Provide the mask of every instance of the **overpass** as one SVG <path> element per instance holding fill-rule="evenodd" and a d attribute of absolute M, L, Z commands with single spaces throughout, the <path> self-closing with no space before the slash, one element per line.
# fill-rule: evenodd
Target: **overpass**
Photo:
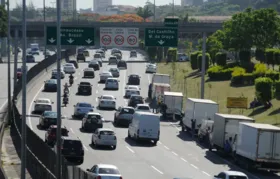
<path fill-rule="evenodd" d="M 64 22 L 63 21 L 62 26 L 74 27 L 95 27 L 95 32 L 98 38 L 99 34 L 99 28 L 102 27 L 130 27 L 139 28 L 140 32 L 140 37 L 144 37 L 144 32 L 145 28 L 147 28 L 156 27 L 154 28 L 164 27 L 164 23 L 162 22 L 99 22 L 79 21 L 73 21 L 69 22 Z M 190 22 L 192 23 L 181 22 L 178 27 L 179 31 L 179 34 L 196 34 L 204 32 L 211 33 L 212 33 L 222 28 L 222 23 L 220 22 L 215 22 L 211 23 L 207 22 Z M 35 22 L 27 22 L 27 37 L 44 37 L 44 24 L 47 26 L 56 26 L 56 22 L 48 22 L 44 23 L 43 21 L 37 21 Z M 13 37 L 16 29 L 19 30 L 19 34 L 21 37 L 21 28 L 22 30 L 21 22 L 11 22 L 11 36 Z"/>

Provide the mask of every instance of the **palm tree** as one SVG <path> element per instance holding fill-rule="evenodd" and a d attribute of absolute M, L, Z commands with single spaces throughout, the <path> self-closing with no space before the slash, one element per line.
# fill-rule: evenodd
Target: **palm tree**
<path fill-rule="evenodd" d="M 143 18 L 144 22 L 145 22 L 147 18 L 152 17 L 154 15 L 152 11 L 150 10 L 148 6 L 143 7 L 145 8 L 140 7 L 138 8 L 136 14 L 141 17 Z"/>

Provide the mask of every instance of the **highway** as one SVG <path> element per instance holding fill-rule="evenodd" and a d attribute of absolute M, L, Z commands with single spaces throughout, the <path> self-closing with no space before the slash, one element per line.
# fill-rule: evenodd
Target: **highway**
<path fill-rule="evenodd" d="M 0 111 L 2 111 L 2 109 L 5 105 L 7 103 L 8 83 L 7 81 L 8 65 L 7 63 L 3 63 L 1 64 L 0 65 L 0 93 Z M 35 59 L 36 63 L 27 63 L 28 69 L 30 69 L 37 63 L 43 60 L 44 59 L 44 55 L 40 52 L 40 55 L 35 55 Z M 14 67 L 14 57 L 12 54 L 11 59 L 11 85 L 12 85 L 11 89 L 13 89 L 13 85 Z M 18 58 L 19 60 L 18 67 L 21 67 L 22 64 L 21 55 L 20 53 Z M 8 60 L 6 59 L 8 58 L 4 57 L 3 61 L 5 62 Z"/>
<path fill-rule="evenodd" d="M 73 135 L 77 136 L 81 139 L 85 151 L 84 162 L 80 167 L 83 169 L 91 168 L 94 164 L 100 163 L 113 164 L 117 166 L 124 178 L 134 179 L 151 178 L 160 178 L 164 179 L 179 178 L 206 179 L 210 178 L 222 171 L 229 170 L 239 170 L 244 171 L 237 167 L 231 165 L 228 161 L 221 158 L 215 154 L 206 150 L 190 139 L 187 134 L 181 134 L 179 126 L 170 122 L 161 122 L 161 129 L 160 140 L 157 146 L 153 146 L 149 144 L 137 144 L 133 141 L 127 140 L 127 128 L 116 128 L 112 123 L 115 111 L 97 110 L 96 106 L 98 106 L 98 97 L 104 94 L 109 94 L 114 95 L 117 99 L 117 106 L 122 106 L 127 104 L 127 100 L 123 98 L 128 75 L 133 74 L 137 74 L 141 76 L 141 95 L 146 98 L 148 91 L 148 85 L 152 75 L 145 73 L 145 63 L 128 63 L 128 70 L 121 70 L 119 81 L 120 90 L 116 91 L 104 91 L 104 84 L 99 84 L 99 73 L 97 70 L 95 79 L 83 79 L 83 69 L 87 67 L 87 63 L 80 63 L 79 68 L 75 75 L 75 80 L 73 85 L 70 89 L 69 105 L 62 108 L 62 115 L 66 117 L 62 119 L 62 125 L 66 127 Z M 104 124 L 104 128 L 111 128 L 115 131 L 118 141 L 116 150 L 100 149 L 95 149 L 90 146 L 91 137 L 91 133 L 85 133 L 80 130 L 81 124 L 81 120 L 72 119 L 74 109 L 73 105 L 78 102 L 88 102 L 94 105 L 96 111 L 100 112 L 107 122 Z M 33 101 L 38 98 L 49 98 L 54 102 L 53 109 L 56 110 L 56 93 L 50 93 L 42 92 L 44 81 L 50 78 L 51 74 L 47 76 L 42 77 L 38 83 L 28 92 L 27 101 L 27 113 L 31 114 L 34 107 Z M 83 81 L 89 81 L 93 86 L 93 92 L 91 96 L 76 96 L 77 84 Z M 27 121 L 28 126 L 44 140 L 45 135 L 45 131 L 38 129 L 39 118 L 34 117 L 29 117 Z M 270 177 L 258 175 L 258 176 L 247 173 L 250 179 L 272 179 L 280 177 Z M 123 58 L 128 59 L 129 51 L 123 51 Z M 100 71 L 108 69 L 111 65 L 104 64 Z M 62 84 L 69 81 L 67 76 L 62 80 Z M 138 55 L 137 60 L 143 60 L 144 56 Z M 108 57 L 110 53 L 109 50 L 106 55 Z M 20 101 L 18 106 L 21 111 Z M 91 56 L 93 55 L 93 51 L 91 51 Z M 91 60 L 88 57 L 87 61 Z"/>

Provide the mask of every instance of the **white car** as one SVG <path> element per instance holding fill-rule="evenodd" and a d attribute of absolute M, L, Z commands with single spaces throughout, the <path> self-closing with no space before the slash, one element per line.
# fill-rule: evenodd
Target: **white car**
<path fill-rule="evenodd" d="M 58 76 L 57 69 L 53 69 L 55 70 L 52 70 L 52 77 L 53 79 L 57 79 L 57 74 Z M 63 69 L 61 69 L 61 79 L 65 78 L 65 73 Z"/>
<path fill-rule="evenodd" d="M 116 98 L 114 96 L 110 95 L 101 95 L 103 96 L 97 98 L 99 98 L 99 108 L 109 108 L 116 109 Z"/>
<path fill-rule="evenodd" d="M 126 87 L 125 88 L 125 97 L 128 98 L 132 95 L 135 94 L 136 95 L 140 95 L 140 89 L 142 89 L 138 86 L 134 85 L 130 85 Z"/>
<path fill-rule="evenodd" d="M 137 104 L 135 108 L 135 111 L 149 112 L 151 112 L 149 105 L 145 104 Z"/>
<path fill-rule="evenodd" d="M 90 103 L 83 102 L 79 102 L 75 105 L 74 106 L 74 117 L 85 117 L 83 116 L 89 112 L 93 112 L 94 111 L 93 107 L 94 108 Z"/>
<path fill-rule="evenodd" d="M 107 78 L 106 82 L 105 83 L 105 89 L 111 89 L 118 90 L 119 88 L 119 80 L 115 78 Z"/>
<path fill-rule="evenodd" d="M 33 102 L 35 103 L 34 107 L 34 112 L 39 112 L 37 113 L 47 111 L 52 111 L 52 106 L 53 102 L 49 99 L 45 98 L 39 98 Z"/>
<path fill-rule="evenodd" d="M 115 148 L 116 150 L 117 140 L 117 139 L 113 130 L 112 129 L 104 128 L 99 128 L 92 134 L 91 145 L 96 147 L 101 146 L 112 146 L 114 150 Z"/>
<path fill-rule="evenodd" d="M 119 170 L 116 166 L 107 164 L 96 164 L 98 165 L 94 165 L 91 169 L 87 169 L 87 172 L 91 173 L 92 176 L 93 174 L 93 178 L 98 178 L 103 179 L 107 178 L 114 179 L 122 179 L 122 175 L 121 175 Z"/>
<path fill-rule="evenodd" d="M 219 175 L 214 176 L 214 179 L 249 179 L 247 175 L 242 172 L 236 171 L 225 171 L 218 174 Z"/>
<path fill-rule="evenodd" d="M 157 68 L 156 64 L 148 64 L 146 67 L 146 73 L 156 73 L 157 72 Z"/>
<path fill-rule="evenodd" d="M 109 78 L 113 78 L 113 76 L 111 72 L 108 71 L 104 71 L 98 75 L 100 75 L 100 82 L 104 82 Z"/>
<path fill-rule="evenodd" d="M 70 63 L 66 63 L 63 67 L 64 72 L 67 74 L 74 74 L 76 72 L 76 68 L 75 68 L 74 64 Z"/>

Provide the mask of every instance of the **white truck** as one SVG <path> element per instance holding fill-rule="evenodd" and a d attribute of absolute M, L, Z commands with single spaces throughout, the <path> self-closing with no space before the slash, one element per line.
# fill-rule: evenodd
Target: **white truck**
<path fill-rule="evenodd" d="M 164 96 L 164 92 L 166 91 L 170 91 L 171 89 L 170 85 L 169 84 L 159 83 L 153 83 L 152 94 L 152 98 L 157 97 L 155 98 L 160 99 L 162 100 Z"/>
<path fill-rule="evenodd" d="M 152 78 L 152 82 L 150 83 L 159 83 L 170 84 L 170 75 L 166 74 L 161 74 L 158 73 L 154 74 Z"/>
<path fill-rule="evenodd" d="M 166 91 L 170 91 L 170 80 L 170 75 L 164 74 L 159 74 L 157 73 L 153 75 L 152 80 L 149 86 L 148 97 L 152 99 L 152 98 L 160 96 L 158 95 L 159 91 L 161 94 L 161 98 L 163 98 L 163 92 L 167 89 L 169 89 L 169 90 Z"/>
<path fill-rule="evenodd" d="M 168 118 L 172 117 L 173 120 L 177 120 L 175 118 L 176 116 L 174 115 L 180 115 L 182 114 L 183 102 L 183 94 L 180 92 L 173 92 L 165 91 L 164 93 L 163 102 L 167 105 L 167 109 L 166 113 Z"/>
<path fill-rule="evenodd" d="M 184 117 L 182 123 L 183 121 L 182 127 L 182 131 L 189 130 L 193 129 L 192 128 L 192 124 L 191 120 L 194 119 L 195 119 L 195 129 L 197 133 L 197 131 L 201 125 L 203 119 L 207 119 L 212 120 L 214 119 L 214 114 L 217 113 L 218 113 L 219 107 L 219 105 L 215 102 L 211 100 L 207 99 L 200 99 L 192 98 L 188 98 L 186 104 L 185 116 Z"/>
<path fill-rule="evenodd" d="M 236 144 L 236 148 L 233 152 L 234 154 L 234 158 L 237 164 L 242 165 L 248 170 L 252 169 L 263 170 L 273 172 L 280 172 L 280 128 L 269 124 L 251 123 L 245 123 L 241 122 L 243 123 L 239 123 L 239 133 Z"/>
<path fill-rule="evenodd" d="M 256 121 L 255 120 L 246 116 L 241 115 L 225 114 L 216 113 L 214 116 L 214 121 L 212 129 L 212 132 L 210 132 L 210 141 L 211 145 L 209 148 L 211 151 L 213 147 L 214 148 L 218 150 L 224 150 L 224 148 L 225 142 L 231 138 L 232 144 L 236 143 L 238 136 L 239 123 L 242 122 L 254 123 Z"/>

